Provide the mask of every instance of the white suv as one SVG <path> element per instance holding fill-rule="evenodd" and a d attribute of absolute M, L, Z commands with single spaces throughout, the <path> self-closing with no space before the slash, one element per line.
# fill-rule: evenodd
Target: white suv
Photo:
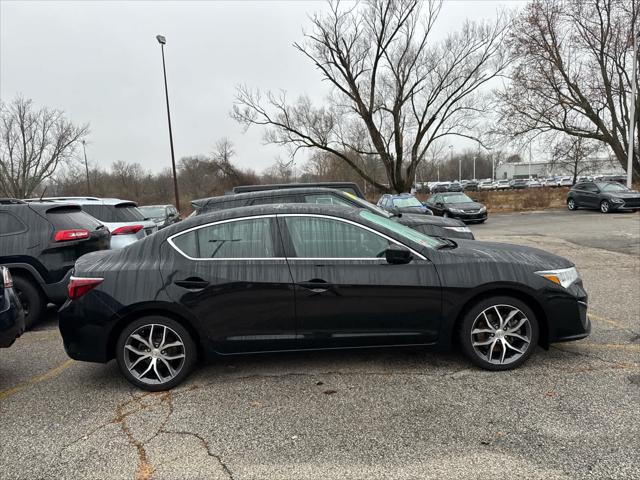
<path fill-rule="evenodd" d="M 57 202 L 62 202 L 78 204 L 85 211 L 97 219 L 108 228 L 111 234 L 111 249 L 119 249 L 157 231 L 157 227 L 154 221 L 146 218 L 138 208 L 136 203 L 131 201 L 112 198 L 80 197 L 46 197 L 42 200 Z"/>

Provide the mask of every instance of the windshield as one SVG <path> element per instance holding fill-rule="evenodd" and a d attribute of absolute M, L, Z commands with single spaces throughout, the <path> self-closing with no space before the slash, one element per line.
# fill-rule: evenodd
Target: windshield
<path fill-rule="evenodd" d="M 407 207 L 423 207 L 423 206 L 417 198 L 413 197 L 404 197 L 402 198 L 397 198 L 393 199 L 393 202 L 394 206 L 402 208 Z"/>
<path fill-rule="evenodd" d="M 377 214 L 386 218 L 392 218 L 393 215 L 374 204 L 353 195 L 349 195 L 352 197 L 351 200 L 357 203 L 359 206 L 368 210 L 373 211 Z"/>
<path fill-rule="evenodd" d="M 458 194 L 454 195 L 443 195 L 443 203 L 455 204 L 456 203 L 466 203 L 473 202 L 473 200 L 466 195 L 464 194 Z"/>
<path fill-rule="evenodd" d="M 151 218 L 164 217 L 166 213 L 165 209 L 164 207 L 142 206 L 143 207 L 139 207 L 139 209 L 147 218 Z"/>
<path fill-rule="evenodd" d="M 361 217 L 387 229 L 399 235 L 405 239 L 428 248 L 437 248 L 445 243 L 437 239 L 419 232 L 415 230 L 387 218 L 382 217 L 367 210 L 359 212 Z"/>
<path fill-rule="evenodd" d="M 599 183 L 597 184 L 600 189 L 605 192 L 625 192 L 630 190 L 625 186 L 616 182 L 611 182 L 613 183 Z"/>

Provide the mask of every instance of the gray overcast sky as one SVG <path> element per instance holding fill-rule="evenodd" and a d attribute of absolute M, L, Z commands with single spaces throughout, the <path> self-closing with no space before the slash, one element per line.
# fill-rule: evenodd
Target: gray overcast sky
<path fill-rule="evenodd" d="M 235 143 L 239 165 L 260 171 L 272 163 L 276 155 L 287 156 L 286 150 L 262 144 L 263 130 L 254 127 L 246 133 L 229 117 L 236 85 L 242 83 L 263 89 L 285 89 L 291 97 L 307 92 L 314 100 L 322 101 L 327 88 L 311 64 L 291 46 L 302 38 L 302 29 L 310 26 L 306 15 L 327 8 L 323 1 L 165 2 L 137 1 L 122 2 L 0 1 L 0 97 L 5 103 L 19 93 L 41 105 L 63 109 L 73 121 L 91 125 L 88 149 L 89 160 L 106 167 L 116 160 L 134 161 L 156 171 L 170 165 L 170 159 L 162 77 L 160 48 L 155 39 L 157 33 L 168 37 L 165 49 L 176 157 L 209 153 L 217 139 L 226 136 Z M 437 27 L 438 35 L 457 29 L 466 17 L 473 19 L 492 18 L 499 7 L 511 8 L 523 4 L 515 1 L 449 1 L 445 3 Z M 451 140 L 458 149 L 465 145 L 459 140 Z"/>

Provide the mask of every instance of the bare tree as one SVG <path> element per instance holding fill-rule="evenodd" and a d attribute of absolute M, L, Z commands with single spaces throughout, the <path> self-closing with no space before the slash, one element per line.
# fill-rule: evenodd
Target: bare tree
<path fill-rule="evenodd" d="M 535 0 L 526 6 L 513 25 L 510 37 L 510 44 L 517 60 L 511 73 L 512 81 L 498 94 L 502 105 L 498 131 L 509 136 L 531 135 L 560 132 L 575 137 L 597 140 L 609 146 L 620 164 L 626 169 L 627 162 L 630 101 L 636 102 L 636 112 L 640 107 L 639 98 L 631 99 L 631 82 L 639 80 L 631 78 L 632 50 L 631 37 L 638 29 L 639 0 Z M 633 164 L 633 174 L 636 179 L 640 176 L 639 156 L 637 144 Z M 635 120 L 637 133 L 640 122 L 638 114 Z"/>
<path fill-rule="evenodd" d="M 603 149 L 603 144 L 593 140 L 581 137 L 575 137 L 565 136 L 554 145 L 551 164 L 552 169 L 571 173 L 574 185 L 576 183 L 578 176 L 593 171 L 598 162 L 594 161 L 593 156 Z"/>
<path fill-rule="evenodd" d="M 325 106 L 316 107 L 304 96 L 289 105 L 285 92 L 261 94 L 244 86 L 238 88 L 232 116 L 246 127 L 259 124 L 267 127 L 265 138 L 268 142 L 292 147 L 294 153 L 303 148 L 319 149 L 331 153 L 345 162 L 365 180 L 383 191 L 406 191 L 413 181 L 416 169 L 435 140 L 448 135 L 472 137 L 478 113 L 483 111 L 486 105 L 480 93 L 481 87 L 503 72 L 509 62 L 502 47 L 508 20 L 501 14 L 494 22 L 482 23 L 465 22 L 460 31 L 439 42 L 432 41 L 432 32 L 441 9 L 441 2 L 434 0 L 371 0 L 344 9 L 337 3 L 330 3 L 330 13 L 312 17 L 312 30 L 305 35 L 305 42 L 293 45 L 313 63 L 333 89 Z M 384 165 L 388 186 L 372 177 L 350 153 L 375 157 Z"/>
<path fill-rule="evenodd" d="M 52 176 L 59 165 L 69 162 L 73 157 L 77 143 L 88 133 L 88 125 L 78 126 L 66 119 L 62 111 L 44 107 L 36 111 L 32 101 L 18 96 L 10 104 L 0 104 L 0 192 L 4 195 L 19 198 L 29 197 L 42 182 Z"/>

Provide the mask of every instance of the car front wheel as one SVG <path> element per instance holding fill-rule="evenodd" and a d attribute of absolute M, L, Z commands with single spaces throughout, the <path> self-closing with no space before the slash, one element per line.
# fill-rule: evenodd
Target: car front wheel
<path fill-rule="evenodd" d="M 145 390 L 154 391 L 168 390 L 178 385 L 189 375 L 195 364 L 197 356 L 196 346 L 188 331 L 179 323 L 172 319 L 159 316 L 151 316 L 138 319 L 127 325 L 121 333 L 117 342 L 116 358 L 120 369 L 127 380 L 134 385 Z"/>
<path fill-rule="evenodd" d="M 534 350 L 538 342 L 539 329 L 538 322 L 532 310 L 523 302 L 515 298 L 504 296 L 496 296 L 478 303 L 469 310 L 464 317 L 459 329 L 459 338 L 464 354 L 476 365 L 487 370 L 497 371 L 513 369 L 524 363 Z"/>
<path fill-rule="evenodd" d="M 24 311 L 25 325 L 26 329 L 30 329 L 42 320 L 46 306 L 46 302 L 38 286 L 28 279 L 19 275 L 13 275 L 13 282 L 15 291 Z"/>
<path fill-rule="evenodd" d="M 574 199 L 573 198 L 569 198 L 567 202 L 567 206 L 568 210 L 573 211 L 577 209 L 577 206 Z"/>
<path fill-rule="evenodd" d="M 608 201 L 607 200 L 603 200 L 600 204 L 600 211 L 603 213 L 609 213 L 610 211 L 610 205 Z"/>

